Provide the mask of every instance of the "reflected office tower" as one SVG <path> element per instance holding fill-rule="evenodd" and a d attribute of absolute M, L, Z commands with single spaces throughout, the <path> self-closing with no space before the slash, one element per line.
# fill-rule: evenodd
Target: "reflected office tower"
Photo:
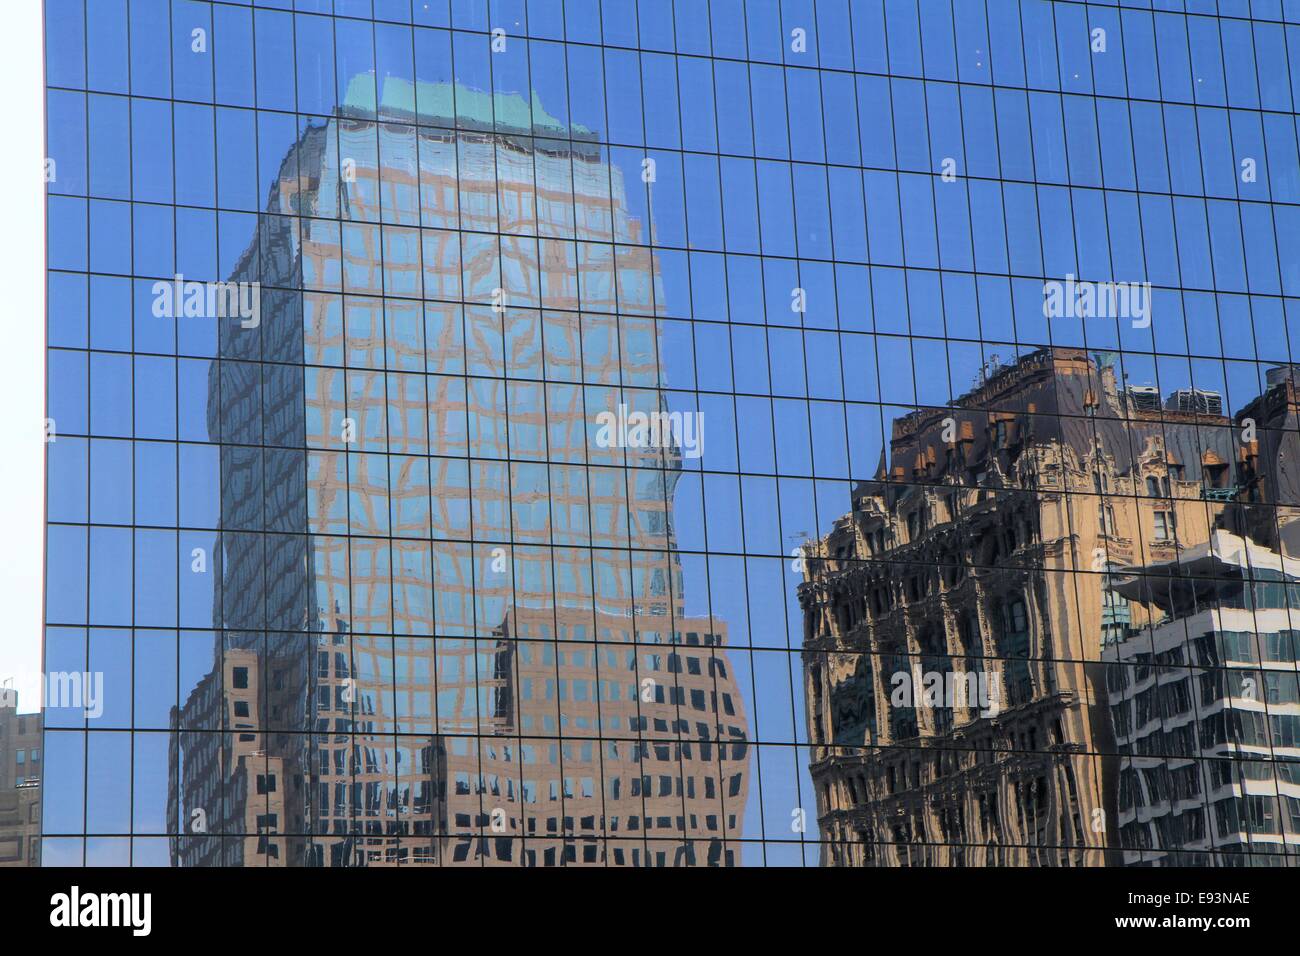
<path fill-rule="evenodd" d="M 672 526 L 674 489 L 683 463 L 679 446 L 625 447 L 600 429 L 597 415 L 666 412 L 657 325 L 664 292 L 639 222 L 629 214 L 622 170 L 605 159 L 593 133 L 560 125 L 534 98 L 364 76 L 355 77 L 335 118 L 303 128 L 272 181 L 267 207 L 231 281 L 261 282 L 260 323 L 225 322 L 209 386 L 209 434 L 221 447 L 222 515 L 213 624 L 224 634 L 208 677 L 173 714 L 171 819 L 174 863 L 242 865 L 737 865 L 749 760 L 747 718 L 727 656 L 725 623 L 687 615 Z"/>
<path fill-rule="evenodd" d="M 1300 686 L 1295 664 L 1300 654 L 1300 562 L 1228 531 L 1216 530 L 1209 541 L 1182 552 L 1177 560 L 1147 567 L 1116 585 L 1116 590 L 1150 610 L 1148 627 L 1132 629 L 1124 639 L 1105 647 L 1109 701 L 1119 751 L 1118 822 L 1126 866 L 1295 866 L 1300 849 Z"/>
<path fill-rule="evenodd" d="M 1209 539 L 1235 486 L 1236 435 L 1228 418 L 1202 408 L 1150 407 L 1119 386 L 1112 356 L 1048 347 L 994 371 L 948 408 L 918 411 L 894 421 L 889 457 L 874 479 L 854 488 L 853 509 L 823 539 L 809 546 L 806 579 L 798 591 L 805 618 L 804 662 L 813 776 L 828 865 L 1087 866 L 1120 862 L 1114 801 L 1116 749 L 1107 711 L 1103 648 L 1123 640 L 1142 620 L 1113 585 L 1120 569 L 1171 561 Z"/>
<path fill-rule="evenodd" d="M 1242 437 L 1235 483 L 1214 490 L 1210 496 L 1229 503 L 1211 539 L 1180 552 L 1176 560 L 1154 560 L 1114 583 L 1113 591 L 1131 601 L 1132 623 L 1103 648 L 1111 716 L 1118 754 L 1117 821 L 1126 866 L 1295 866 L 1300 858 L 1300 683 L 1295 666 L 1300 657 L 1300 509 L 1295 508 L 1297 476 L 1291 465 L 1300 446 L 1295 365 L 1287 364 L 1267 369 L 1265 390 L 1233 415 Z"/>

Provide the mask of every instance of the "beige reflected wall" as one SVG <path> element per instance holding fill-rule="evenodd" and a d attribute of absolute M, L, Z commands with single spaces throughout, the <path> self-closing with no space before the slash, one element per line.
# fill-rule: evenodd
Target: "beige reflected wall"
<path fill-rule="evenodd" d="M 1125 569 L 1173 559 L 1186 548 L 1206 541 L 1225 506 L 1215 495 L 1231 478 L 1219 463 L 1235 460 L 1231 424 L 1225 416 L 1133 407 L 1111 367 L 1079 349 L 1042 349 L 990 376 L 948 409 L 926 410 L 895 420 L 888 465 L 854 491 L 854 507 L 825 538 L 809 544 L 806 579 L 799 592 L 805 619 L 804 665 L 814 784 L 823 839 L 829 842 L 823 865 L 1094 866 L 1120 862 L 1114 797 L 1115 760 L 1101 659 L 1103 646 L 1148 623 L 1150 611 L 1111 592 L 1110 581 Z M 929 674 L 939 692 L 922 694 Z"/>

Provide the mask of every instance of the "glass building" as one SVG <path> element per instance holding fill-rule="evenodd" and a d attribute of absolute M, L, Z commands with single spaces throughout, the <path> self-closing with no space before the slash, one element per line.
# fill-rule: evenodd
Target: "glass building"
<path fill-rule="evenodd" d="M 1300 858 L 1300 379 L 1300 1 L 1275 0 L 45 0 L 48 146 L 47 563 L 41 851 L 45 865 L 229 866 L 1296 865 Z"/>

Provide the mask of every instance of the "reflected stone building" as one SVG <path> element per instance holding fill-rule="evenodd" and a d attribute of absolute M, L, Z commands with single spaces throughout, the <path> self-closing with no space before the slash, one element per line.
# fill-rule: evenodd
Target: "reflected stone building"
<path fill-rule="evenodd" d="M 1293 555 L 1300 554 L 1300 473 L 1300 392 L 1297 388 L 1297 365 L 1284 365 L 1267 369 L 1265 391 L 1233 416 L 1244 438 L 1238 488 L 1233 495 L 1244 504 L 1237 511 L 1237 525 L 1255 541 L 1270 549 Z"/>
<path fill-rule="evenodd" d="M 829 865 L 1097 865 L 1119 862 L 1114 800 L 1115 745 L 1106 710 L 1102 647 L 1145 623 L 1145 612 L 1109 587 L 1118 569 L 1177 559 L 1184 549 L 1206 541 L 1232 490 L 1239 457 L 1229 419 L 1205 411 L 1142 406 L 1120 386 L 1111 357 L 1056 347 L 1037 351 L 991 375 L 949 408 L 920 411 L 894 421 L 888 465 L 853 491 L 853 509 L 824 538 L 806 547 L 807 569 L 798 593 L 805 618 L 804 669 L 818 815 Z"/>
<path fill-rule="evenodd" d="M 209 383 L 208 434 L 221 445 L 222 510 L 213 626 L 221 630 L 210 676 L 174 711 L 170 813 L 175 864 L 276 865 L 736 865 L 748 776 L 748 722 L 727 656 L 725 623 L 687 616 L 672 524 L 681 448 L 601 447 L 596 420 L 602 410 L 666 411 L 656 323 L 664 293 L 639 222 L 629 212 L 623 175 L 584 129 L 562 127 L 535 99 L 425 83 L 356 77 L 334 119 L 305 129 L 275 176 L 265 213 L 231 280 L 261 283 L 261 327 L 225 324 Z"/>

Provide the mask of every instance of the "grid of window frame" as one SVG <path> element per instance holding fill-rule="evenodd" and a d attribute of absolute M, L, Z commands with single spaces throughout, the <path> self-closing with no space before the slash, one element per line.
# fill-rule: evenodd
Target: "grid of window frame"
<path fill-rule="evenodd" d="M 725 839 L 735 862 L 809 865 L 841 858 L 839 839 L 820 847 L 806 693 L 809 623 L 796 586 L 819 573 L 808 554 L 853 505 L 859 483 L 882 478 L 891 502 L 945 487 L 933 473 L 876 469 L 903 420 L 940 416 L 999 374 L 1061 349 L 1112 355 L 1115 380 L 1213 392 L 1235 413 L 1268 390 L 1265 368 L 1290 363 L 1291 324 L 1300 313 L 1300 178 L 1294 99 L 1300 92 L 1300 10 L 1286 3 L 1084 4 L 1073 0 L 681 3 L 666 18 L 630 2 L 501 4 L 393 2 L 275 3 L 47 0 L 50 151 L 50 409 L 47 669 L 79 670 L 134 689 L 106 718 L 47 718 L 47 780 L 81 799 L 46 807 L 46 859 L 89 862 L 178 860 L 176 816 L 160 809 L 159 777 L 120 773 L 180 739 L 171 715 L 136 713 L 148 668 L 174 651 L 177 711 L 204 642 L 231 660 L 280 634 L 293 655 L 329 626 L 229 616 L 245 585 L 218 577 L 226 535 L 258 548 L 329 537 L 341 549 L 352 661 L 414 637 L 393 625 L 397 575 L 390 564 L 389 613 L 368 623 L 349 582 L 369 545 L 441 544 L 472 571 L 464 630 L 439 625 L 429 641 L 470 641 L 480 668 L 511 598 L 482 584 L 497 549 L 543 549 L 668 570 L 668 615 L 716 637 L 739 689 L 748 790 L 738 833 Z M 511 395 L 590 408 L 663 406 L 708 422 L 708 454 L 599 463 L 589 416 L 581 440 L 519 442 Z M 610 222 L 579 216 L 574 172 L 572 211 L 534 222 L 493 193 L 490 214 L 471 214 L 466 145 L 487 142 L 498 187 L 501 156 L 593 153 L 608 176 Z M 247 275 L 275 309 L 316 313 L 316 356 L 264 331 L 250 348 L 235 329 L 163 324 L 149 311 L 153 286 L 177 273 L 206 282 Z M 1174 492 L 1166 485 L 1059 489 L 1069 532 L 1116 499 L 1149 524 L 1124 566 L 1156 566 L 1166 543 L 1214 520 L 1199 479 Z M 1151 283 L 1150 324 L 1044 317 L 1043 283 L 1066 276 Z M 364 512 L 415 460 L 465 478 L 466 522 L 438 536 L 433 501 L 414 524 Z M 317 129 L 342 153 L 345 123 L 374 142 L 350 191 L 327 164 L 348 210 L 283 165 Z M 1225 416 L 1185 419 L 1160 412 L 1120 435 L 1193 452 L 1240 459 L 1241 423 Z M 593 516 L 558 537 L 554 487 L 610 481 L 627 527 L 598 539 Z M 1049 570 L 1006 553 L 971 570 L 1021 566 L 1073 600 L 1074 621 L 1110 571 L 1082 553 Z M 425 418 L 413 454 L 394 449 L 393 409 L 460 382 L 465 425 Z M 683 826 L 625 841 L 603 826 L 556 843 L 554 862 L 614 862 L 586 847 L 673 854 Z M 974 410 L 990 432 L 1014 409 L 1024 432 L 1096 428 L 1088 407 L 1016 408 L 991 400 Z M 303 507 L 288 518 L 262 503 L 237 456 L 301 474 Z M 277 272 L 269 251 L 281 231 L 295 244 L 331 232 L 337 270 Z M 422 158 L 421 143 L 450 143 L 459 196 L 431 203 Z M 637 660 L 669 652 L 635 595 L 622 603 Z M 526 274 L 512 287 L 508 265 L 543 260 L 547 250 L 574 280 L 551 297 Z M 405 282 L 390 248 L 455 250 L 455 264 Z M 522 487 L 551 502 L 544 538 L 518 535 Z M 889 565 L 898 577 L 939 574 L 939 564 L 854 553 L 843 566 Z M 409 135 L 417 173 L 404 201 L 384 178 Z M 355 447 L 335 436 L 354 408 L 384 411 Z M 273 429 L 299 374 L 303 437 Z M 635 533 L 637 488 L 663 489 L 647 536 Z M 265 208 L 293 180 L 319 206 Z M 1099 781 L 1116 753 L 1093 741 L 1082 762 Z M 506 510 L 484 528 L 474 493 L 486 487 Z M 1023 656 L 1074 671 L 1096 660 L 1043 651 Z M 924 835 L 896 862 L 926 862 L 927 847 L 963 841 Z M 459 355 L 434 350 L 432 331 L 459 324 Z M 1297 423 L 1261 423 L 1262 446 L 1285 444 Z M 467 832 L 492 840 L 491 808 L 485 800 Z M 1292 499 L 1258 505 L 1279 534 Z M 477 420 L 469 408 L 474 389 L 504 402 Z M 451 91 L 452 116 L 421 101 L 439 85 Z M 509 322 L 535 351 L 511 364 Z M 1040 839 L 1018 863 L 1072 848 Z M 476 752 L 495 743 L 490 733 L 454 732 Z M 1119 847 L 1082 840 L 1089 863 Z M 638 330 L 650 364 L 627 361 Z M 1089 52 L 1090 29 L 1101 26 L 1108 50 Z M 227 399 L 267 403 L 242 418 Z M 878 752 L 925 755 L 925 748 L 893 743 Z M 596 743 L 645 744 L 599 729 Z M 214 571 L 195 584 L 196 548 Z M 400 748 L 402 721 L 377 736 Z M 319 502 L 342 489 L 342 512 Z M 492 308 L 508 286 L 507 318 Z M 593 329 L 616 342 L 601 354 Z M 1099 363 L 1084 374 L 1101 391 Z"/>

